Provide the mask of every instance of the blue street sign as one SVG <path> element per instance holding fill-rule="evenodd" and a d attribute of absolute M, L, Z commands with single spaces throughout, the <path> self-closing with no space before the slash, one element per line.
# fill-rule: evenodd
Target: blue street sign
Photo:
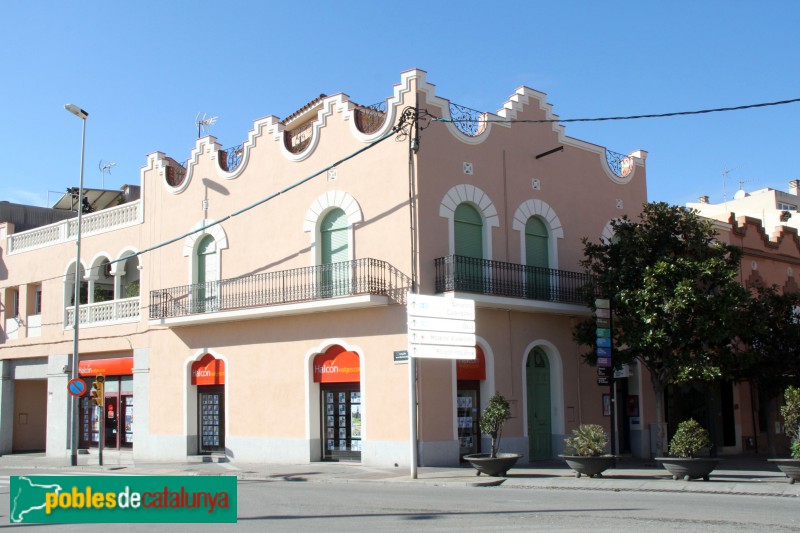
<path fill-rule="evenodd" d="M 598 346 L 596 350 L 596 355 L 599 357 L 610 357 L 612 356 L 611 352 L 611 348 L 607 347 L 600 347 Z"/>
<path fill-rule="evenodd" d="M 610 348 L 611 346 L 611 338 L 607 337 L 601 337 L 597 338 L 597 346 L 600 347 Z"/>
<path fill-rule="evenodd" d="M 68 382 L 68 393 L 73 396 L 80 397 L 85 393 L 87 388 L 86 384 L 81 378 L 76 378 L 72 379 Z"/>

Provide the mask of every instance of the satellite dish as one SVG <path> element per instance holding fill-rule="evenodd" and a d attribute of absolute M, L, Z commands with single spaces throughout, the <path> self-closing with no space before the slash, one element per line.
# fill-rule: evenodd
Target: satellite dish
<path fill-rule="evenodd" d="M 101 160 L 98 166 L 101 172 L 102 176 L 102 188 L 105 189 L 105 185 L 104 184 L 106 173 L 110 174 L 112 168 L 118 163 L 114 162 L 108 162 Z"/>
<path fill-rule="evenodd" d="M 206 113 L 199 113 L 196 117 L 195 122 L 198 128 L 198 138 L 202 137 L 204 132 L 206 135 L 210 134 L 210 127 L 216 123 L 218 117 L 216 116 L 208 117 Z"/>

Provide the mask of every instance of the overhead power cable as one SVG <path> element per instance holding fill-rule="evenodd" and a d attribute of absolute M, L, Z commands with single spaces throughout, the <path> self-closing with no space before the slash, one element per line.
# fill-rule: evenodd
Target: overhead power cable
<path fill-rule="evenodd" d="M 443 118 L 432 117 L 432 120 L 441 122 L 462 123 L 555 123 L 612 121 L 656 118 L 662 118 L 678 116 L 686 116 L 722 112 L 736 111 L 757 108 L 783 105 L 800 102 L 800 98 L 786 100 L 737 106 L 687 111 L 637 115 L 604 117 L 564 119 L 560 118 L 554 119 L 501 119 L 465 118 L 461 119 Z"/>
<path fill-rule="evenodd" d="M 359 149 L 316 172 L 270 195 L 234 212 L 216 220 L 208 222 L 201 227 L 118 259 L 107 261 L 109 265 L 142 255 L 186 238 L 194 234 L 220 224 L 230 219 L 253 209 L 301 185 L 355 157 L 403 131 L 399 125 L 385 135 L 377 139 L 366 146 Z M 36 281 L 40 283 L 64 278 L 64 274 Z M 17 286 L 16 285 L 0 287 L 4 289 Z"/>

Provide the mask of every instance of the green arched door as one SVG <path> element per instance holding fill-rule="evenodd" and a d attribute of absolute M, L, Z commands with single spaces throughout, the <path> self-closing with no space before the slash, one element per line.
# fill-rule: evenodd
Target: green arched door
<path fill-rule="evenodd" d="M 321 266 L 320 281 L 322 297 L 330 297 L 349 294 L 349 233 L 347 217 L 344 211 L 340 209 L 334 209 L 325 216 L 320 225 L 321 251 Z"/>
<path fill-rule="evenodd" d="M 529 451 L 530 460 L 539 460 L 550 459 L 552 455 L 551 446 L 550 371 L 548 357 L 541 348 L 536 347 L 529 353 L 526 366 L 527 400 Z"/>
<path fill-rule="evenodd" d="M 479 212 L 469 204 L 463 203 L 456 207 L 454 215 L 454 254 L 461 257 L 455 267 L 455 289 L 470 292 L 483 292 L 483 220 Z"/>
<path fill-rule="evenodd" d="M 530 217 L 525 226 L 526 282 L 527 287 L 526 296 L 533 299 L 548 300 L 550 286 L 549 271 L 549 254 L 548 231 L 542 219 L 538 217 Z"/>

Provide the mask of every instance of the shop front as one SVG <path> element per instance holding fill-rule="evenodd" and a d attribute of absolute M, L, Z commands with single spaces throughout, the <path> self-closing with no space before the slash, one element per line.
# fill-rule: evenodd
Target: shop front
<path fill-rule="evenodd" d="M 206 354 L 200 360 L 193 362 L 191 369 L 191 384 L 197 386 L 198 424 L 199 437 L 198 442 L 198 453 L 205 454 L 225 451 L 225 364 L 223 360 L 217 359 L 212 354 Z"/>
<path fill-rule="evenodd" d="M 86 448 L 98 446 L 99 441 L 102 437 L 106 449 L 132 448 L 134 440 L 133 415 L 133 357 L 119 357 L 121 358 L 87 360 L 79 362 L 79 375 L 87 382 L 87 390 L 91 390 L 97 376 L 104 376 L 104 405 L 101 407 L 94 404 L 88 393 L 79 399 L 81 421 L 80 446 Z"/>
<path fill-rule="evenodd" d="M 472 454 L 481 452 L 481 436 L 478 422 L 480 414 L 480 383 L 486 378 L 485 357 L 481 348 L 476 345 L 476 358 L 472 360 L 456 360 L 457 387 L 456 410 L 459 449 L 459 455 L 462 459 L 464 455 Z"/>
<path fill-rule="evenodd" d="M 361 460 L 362 416 L 360 381 L 360 360 L 358 354 L 336 345 L 315 357 L 313 367 L 313 380 L 320 385 L 322 452 L 322 459 L 331 461 L 348 460 Z"/>

